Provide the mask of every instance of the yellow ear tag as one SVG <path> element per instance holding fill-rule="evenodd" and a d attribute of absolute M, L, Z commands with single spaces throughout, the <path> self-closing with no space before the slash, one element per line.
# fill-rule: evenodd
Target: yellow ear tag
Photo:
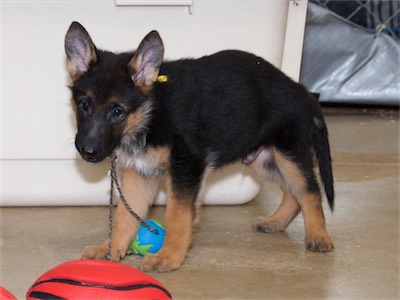
<path fill-rule="evenodd" d="M 162 83 L 164 83 L 168 81 L 168 79 L 167 75 L 159 75 L 157 78 L 157 82 Z"/>

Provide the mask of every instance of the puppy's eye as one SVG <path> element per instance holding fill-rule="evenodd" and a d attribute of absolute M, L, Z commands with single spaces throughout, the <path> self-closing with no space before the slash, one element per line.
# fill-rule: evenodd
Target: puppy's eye
<path fill-rule="evenodd" d="M 115 103 L 113 103 L 110 108 L 109 113 L 109 117 L 110 121 L 114 122 L 118 122 L 122 121 L 125 117 L 126 116 L 126 112 L 124 108 L 121 106 Z"/>
<path fill-rule="evenodd" d="M 122 116 L 123 113 L 124 115 L 124 110 L 122 108 L 116 107 L 118 108 L 115 108 L 112 112 L 113 117 L 118 118 Z"/>
<path fill-rule="evenodd" d="M 86 97 L 81 97 L 83 98 L 80 98 L 77 105 L 78 113 L 81 118 L 85 118 L 87 117 L 92 113 L 91 102 L 90 98 Z"/>
<path fill-rule="evenodd" d="M 88 111 L 90 106 L 89 105 L 87 102 L 83 101 L 82 100 L 79 104 L 79 110 L 83 112 L 87 112 Z"/>

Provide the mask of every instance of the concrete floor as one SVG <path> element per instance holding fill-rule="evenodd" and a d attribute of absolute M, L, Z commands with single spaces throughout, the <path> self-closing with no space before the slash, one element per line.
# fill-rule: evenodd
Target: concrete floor
<path fill-rule="evenodd" d="M 152 274 L 168 288 L 176 299 L 399 299 L 399 128 L 398 111 L 386 110 L 362 110 L 324 109 L 330 133 L 336 183 L 336 209 L 332 215 L 324 202 L 328 230 L 335 242 L 335 251 L 327 254 L 318 254 L 305 251 L 303 243 L 304 235 L 303 221 L 299 215 L 284 233 L 270 235 L 254 232 L 250 227 L 253 220 L 261 213 L 271 214 L 279 204 L 280 192 L 274 185 L 266 184 L 262 192 L 254 201 L 242 206 L 205 207 L 194 245 L 186 261 L 180 270 L 167 274 Z M 107 234 L 107 207 L 67 207 L 63 208 L 1 208 L 1 284 L 22 300 L 28 288 L 38 276 L 57 264 L 78 258 L 85 244 L 99 243 Z M 122 262 L 137 267 L 140 257 L 130 256 Z M 162 220 L 163 207 L 156 207 L 152 213 L 155 218 Z"/>

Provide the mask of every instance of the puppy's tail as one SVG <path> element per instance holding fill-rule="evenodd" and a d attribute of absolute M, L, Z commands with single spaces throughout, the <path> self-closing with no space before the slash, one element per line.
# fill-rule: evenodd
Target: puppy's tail
<path fill-rule="evenodd" d="M 315 150 L 319 165 L 319 169 L 322 182 L 324 186 L 325 191 L 331 211 L 333 211 L 334 207 L 334 181 L 333 177 L 331 160 L 329 140 L 328 139 L 328 131 L 325 123 L 322 117 L 320 118 L 315 118 L 314 120 L 316 127 L 314 138 L 314 142 Z"/>

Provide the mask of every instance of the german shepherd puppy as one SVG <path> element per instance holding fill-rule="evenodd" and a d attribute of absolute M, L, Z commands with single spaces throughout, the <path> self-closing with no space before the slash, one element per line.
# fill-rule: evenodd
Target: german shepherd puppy
<path fill-rule="evenodd" d="M 140 217 L 145 218 L 155 196 L 160 178 L 165 175 L 167 184 L 167 202 L 165 220 L 167 231 L 164 245 L 157 254 L 145 256 L 141 263 L 141 270 L 163 272 L 179 269 L 192 243 L 194 226 L 204 180 L 208 172 L 239 160 L 251 167 L 263 178 L 275 181 L 283 191 L 282 204 L 271 217 L 258 216 L 253 225 L 254 230 L 271 233 L 283 231 L 299 212 L 303 212 L 305 227 L 305 245 L 308 250 L 326 253 L 334 248 L 326 229 L 318 180 L 313 168 L 315 155 L 318 161 L 320 174 L 331 210 L 334 204 L 333 179 L 327 129 L 319 105 L 302 86 L 294 82 L 262 58 L 245 52 L 230 50 L 197 59 L 183 59 L 175 61 L 163 61 L 164 44 L 156 31 L 150 32 L 142 41 L 135 52 L 117 54 L 97 49 L 86 30 L 78 22 L 72 22 L 65 38 L 67 68 L 73 83 L 71 89 L 77 121 L 76 147 L 84 160 L 95 163 L 103 160 L 117 149 L 119 166 L 122 170 L 122 189 L 131 207 Z M 113 260 L 119 260 L 126 255 L 130 241 L 134 238 L 139 226 L 120 201 L 115 212 L 111 256 Z M 102 259 L 106 256 L 108 241 L 101 245 L 85 247 L 82 259 Z"/>

